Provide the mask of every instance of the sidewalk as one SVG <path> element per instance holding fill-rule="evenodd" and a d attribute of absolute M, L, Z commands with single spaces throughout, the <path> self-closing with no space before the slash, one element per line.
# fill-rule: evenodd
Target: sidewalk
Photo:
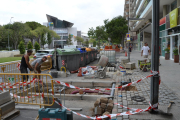
<path fill-rule="evenodd" d="M 176 81 L 178 81 L 178 69 L 179 71 L 178 65 L 180 64 L 175 64 L 172 60 L 166 61 L 162 58 L 161 57 L 161 62 L 162 66 L 160 66 L 161 79 L 162 81 L 159 87 L 159 110 L 161 110 L 165 112 L 167 111 L 167 108 L 171 100 L 172 101 L 176 103 L 170 108 L 169 113 L 173 113 L 173 116 L 171 117 L 166 116 L 157 114 L 151 114 L 147 112 L 141 113 L 135 115 L 125 116 L 120 116 L 119 115 L 118 120 L 135 120 L 139 119 L 150 120 L 150 119 L 155 120 L 179 120 L 180 116 L 180 91 L 179 93 L 180 88 L 177 87 L 180 85 L 180 83 Z M 137 91 L 118 91 L 117 102 L 122 105 L 124 106 L 128 106 L 130 108 L 135 108 L 144 109 L 148 107 L 149 106 L 150 98 L 150 86 L 151 82 L 150 78 L 148 78 L 138 83 L 133 85 L 137 88 Z M 131 75 L 127 75 L 123 77 L 119 78 L 122 79 L 119 81 L 128 81 L 130 78 L 132 82 L 143 78 L 151 74 L 149 70 L 149 72 L 143 72 L 138 69 L 134 70 L 136 71 L 140 71 L 135 74 Z M 139 58 L 141 60 L 144 59 L 141 55 L 140 51 L 133 51 L 130 56 L 130 61 L 136 63 L 136 67 L 138 65 L 137 62 Z M 127 109 L 123 108 L 120 106 L 118 106 L 117 111 L 118 113 L 130 111 Z M 132 100 L 133 95 L 134 96 L 139 96 L 143 98 L 145 98 L 145 100 L 141 101 Z M 120 58 L 121 59 L 127 58 L 124 53 L 121 53 Z M 150 55 L 149 58 L 151 57 Z"/>
<path fill-rule="evenodd" d="M 179 63 L 174 63 L 174 61 L 172 60 L 165 60 L 165 58 L 160 58 L 161 67 L 160 65 L 159 68 L 162 82 L 177 95 L 178 98 L 180 98 L 180 67 Z M 143 59 L 143 57 L 141 57 L 141 55 L 140 51 L 134 51 L 134 49 L 130 55 L 130 60 L 131 62 L 135 62 L 137 67 L 138 64 L 137 63 L 138 58 L 139 59 Z M 151 59 L 151 56 L 148 57 Z"/>

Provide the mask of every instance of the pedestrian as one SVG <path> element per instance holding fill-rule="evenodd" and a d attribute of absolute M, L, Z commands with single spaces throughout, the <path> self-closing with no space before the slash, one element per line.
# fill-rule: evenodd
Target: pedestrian
<path fill-rule="evenodd" d="M 141 55 L 142 56 L 144 56 L 144 58 L 148 58 L 148 56 L 150 53 L 150 48 L 149 48 L 147 43 L 146 42 L 142 48 Z"/>
<path fill-rule="evenodd" d="M 34 69 L 34 73 L 35 73 L 38 74 L 36 73 L 40 74 L 41 72 L 41 64 L 47 60 L 47 57 L 44 56 L 43 58 L 39 58 L 35 60 L 31 63 L 32 68 Z M 37 78 L 37 75 L 35 75 L 35 78 Z M 38 76 L 38 79 L 40 79 L 40 76 Z"/>
<path fill-rule="evenodd" d="M 33 69 L 29 63 L 29 57 L 32 53 L 33 52 L 30 48 L 28 51 L 27 49 L 27 54 L 23 55 L 21 60 L 20 71 L 21 73 L 25 73 L 28 74 L 28 72 L 27 68 L 29 68 L 31 72 L 32 70 L 33 72 Z M 28 81 L 28 77 L 30 76 L 27 75 L 23 75 L 23 79 L 22 82 Z"/>
<path fill-rule="evenodd" d="M 132 50 L 132 45 L 130 45 L 129 48 L 129 52 L 133 51 Z"/>

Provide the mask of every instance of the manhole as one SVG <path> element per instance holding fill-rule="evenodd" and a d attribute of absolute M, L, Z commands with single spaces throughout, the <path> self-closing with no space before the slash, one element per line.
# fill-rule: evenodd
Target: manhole
<path fill-rule="evenodd" d="M 144 97 L 140 96 L 134 96 L 130 98 L 133 100 L 138 102 L 142 102 L 146 99 Z"/>

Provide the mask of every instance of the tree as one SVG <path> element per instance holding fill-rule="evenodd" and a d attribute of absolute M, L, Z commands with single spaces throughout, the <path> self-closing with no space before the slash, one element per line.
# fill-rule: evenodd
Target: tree
<path fill-rule="evenodd" d="M 35 31 L 37 34 L 38 43 L 40 44 L 40 40 L 42 36 L 43 32 L 44 34 L 47 33 L 49 30 L 49 28 L 45 26 L 40 26 L 42 27 L 37 27 L 37 29 L 35 29 Z"/>
<path fill-rule="evenodd" d="M 50 45 L 52 41 L 52 36 L 50 32 L 48 32 L 47 36 L 47 40 L 48 48 L 50 48 Z"/>
<path fill-rule="evenodd" d="M 20 43 L 18 47 L 18 48 L 20 52 L 20 54 L 24 54 L 25 52 L 25 46 L 23 41 L 20 41 Z"/>
<path fill-rule="evenodd" d="M 107 40 L 108 39 L 108 35 L 106 31 L 105 26 L 97 26 L 95 31 L 96 37 L 98 41 L 98 46 L 100 49 L 100 41 L 103 40 Z"/>
<path fill-rule="evenodd" d="M 89 41 L 89 43 L 92 43 L 97 40 L 94 39 L 92 37 Z"/>
<path fill-rule="evenodd" d="M 29 49 L 33 49 L 33 46 L 31 41 L 29 41 L 27 45 L 28 50 Z"/>
<path fill-rule="evenodd" d="M 67 41 L 68 46 L 69 45 L 70 45 L 74 44 L 72 42 L 72 35 L 69 34 Z"/>
<path fill-rule="evenodd" d="M 93 43 L 93 47 L 96 47 L 96 43 L 97 44 L 95 40 Z"/>
<path fill-rule="evenodd" d="M 11 41 L 14 46 L 14 47 L 16 50 L 17 46 L 22 39 L 23 41 L 23 37 L 25 37 L 25 36 L 30 30 L 28 26 L 20 22 L 15 22 L 11 25 L 8 24 L 4 26 L 6 30 L 7 29 L 8 29 L 10 25 L 10 29 L 12 30 L 12 33 L 10 37 L 11 37 Z"/>
<path fill-rule="evenodd" d="M 89 38 L 95 38 L 96 36 L 96 35 L 95 31 L 93 27 L 92 27 L 90 28 L 89 29 L 88 34 Z"/>
<path fill-rule="evenodd" d="M 40 46 L 38 42 L 36 41 L 34 45 L 34 46 L 36 53 L 39 49 L 40 51 Z"/>
<path fill-rule="evenodd" d="M 105 21 L 104 19 L 104 23 L 105 25 L 106 31 L 111 39 L 111 42 L 114 43 L 121 43 L 122 40 L 123 42 L 125 34 L 128 32 L 127 20 L 123 17 L 122 16 L 118 16 L 116 17 L 115 17 L 111 20 L 106 19 Z"/>
<path fill-rule="evenodd" d="M 84 42 L 85 46 L 88 47 L 89 47 L 89 42 L 87 38 Z"/>
<path fill-rule="evenodd" d="M 78 36 L 74 39 L 78 42 L 83 42 L 84 40 L 84 39 Z"/>
<path fill-rule="evenodd" d="M 44 50 L 44 45 L 47 43 L 46 38 L 44 33 L 42 33 L 41 36 L 41 44 L 43 47 Z"/>
<path fill-rule="evenodd" d="M 50 45 L 52 42 L 53 37 L 57 39 L 60 39 L 60 36 L 55 32 L 51 30 L 49 30 L 47 34 L 47 41 L 46 41 L 48 45 L 48 48 L 50 48 Z"/>
<path fill-rule="evenodd" d="M 34 21 L 30 22 L 26 22 L 25 24 L 29 27 L 30 30 L 31 31 L 26 34 L 26 37 L 30 39 L 33 44 L 33 39 L 38 37 L 38 35 L 36 31 L 36 30 L 38 27 L 42 27 L 42 25 L 41 24 Z"/>
<path fill-rule="evenodd" d="M 33 21 L 29 22 L 24 23 L 29 26 L 31 29 L 32 30 L 38 29 L 37 28 L 42 26 L 40 23 Z"/>

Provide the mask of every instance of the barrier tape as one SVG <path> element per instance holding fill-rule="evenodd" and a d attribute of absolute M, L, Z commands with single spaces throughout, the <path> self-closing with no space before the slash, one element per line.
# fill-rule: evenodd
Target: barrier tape
<path fill-rule="evenodd" d="M 34 78 L 32 78 L 34 79 L 29 82 L 24 82 L 16 83 L 10 86 L 11 85 L 8 85 L 12 83 L 9 83 L 5 84 L 5 85 L 3 84 L 5 83 L 1 83 L 0 85 L 3 85 L 5 86 L 2 87 L 0 87 L 1 92 L 2 91 L 7 91 L 2 88 L 7 88 L 5 87 L 8 86 L 11 88 L 18 88 L 20 87 L 15 85 L 18 85 L 23 86 L 21 85 L 25 86 L 29 84 L 34 83 L 34 85 L 36 81 L 37 83 L 38 79 Z M 10 93 L 11 96 L 17 98 L 30 98 L 38 96 L 42 96 L 43 99 L 44 97 L 44 93 L 40 93 L 32 96 L 26 96 L 24 97 L 16 95 L 17 94 Z M 43 85 L 42 82 L 42 80 L 39 80 L 39 83 Z M 15 86 L 17 87 L 12 87 Z"/>
<path fill-rule="evenodd" d="M 6 87 L 7 86 L 9 86 L 11 88 L 15 88 L 13 86 L 18 86 L 16 85 L 23 86 L 27 86 L 27 85 L 32 83 L 36 81 L 34 80 L 38 80 L 35 78 L 32 79 L 32 80 L 28 82 L 29 81 L 25 82 L 18 82 L 11 85 L 11 83 L 0 83 L 1 87 L 2 85 Z M 40 79 L 40 81 L 41 81 L 41 80 Z M 17 88 L 18 87 L 16 87 L 16 88 Z"/>
<path fill-rule="evenodd" d="M 82 117 L 91 119 L 96 120 L 103 120 L 101 119 L 109 117 L 111 120 L 112 117 L 116 117 L 122 115 L 132 115 L 143 112 L 149 111 L 151 109 L 155 109 L 158 105 L 159 104 L 154 104 L 153 107 L 150 103 L 150 106 L 148 108 L 144 109 L 129 108 L 121 105 L 117 103 L 114 105 L 116 105 L 129 109 L 134 111 L 123 112 L 121 113 L 113 114 L 105 115 L 97 117 L 92 117 L 78 113 L 74 111 L 73 111 L 59 103 L 59 102 L 54 100 L 54 102 L 61 106 L 69 111 L 72 111 L 72 113 Z"/>
<path fill-rule="evenodd" d="M 55 80 L 55 82 L 64 86 L 71 88 L 77 89 L 90 90 L 97 90 L 98 92 L 98 90 L 102 91 L 115 89 L 122 88 L 133 85 L 133 84 L 141 82 L 143 80 L 153 76 L 159 73 L 155 71 L 152 71 L 152 74 L 148 76 L 134 82 L 132 82 L 128 84 L 118 87 L 112 88 L 107 88 L 95 89 L 85 88 L 81 88 L 71 85 L 70 84 Z"/>
<path fill-rule="evenodd" d="M 20 65 L 22 65 L 18 62 L 17 66 L 16 66 L 20 72 Z"/>

